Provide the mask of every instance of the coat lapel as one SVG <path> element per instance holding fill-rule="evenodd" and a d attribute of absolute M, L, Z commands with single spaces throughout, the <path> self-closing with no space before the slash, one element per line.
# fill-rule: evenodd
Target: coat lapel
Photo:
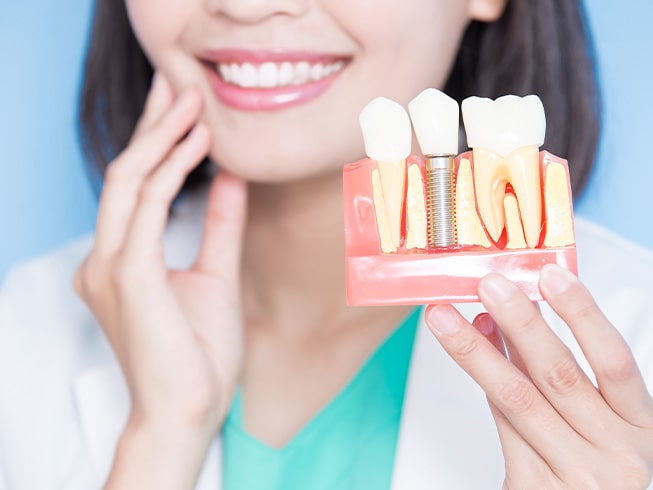
<path fill-rule="evenodd" d="M 129 395 L 121 373 L 117 364 L 111 363 L 90 369 L 80 375 L 75 382 L 75 393 L 82 430 L 84 434 L 91 464 L 100 484 L 106 480 L 112 464 L 114 451 L 121 433 L 126 423 L 129 410 Z"/>
<path fill-rule="evenodd" d="M 451 359 L 440 346 L 430 332 L 422 319 L 417 332 L 405 395 L 394 469 L 392 490 L 458 489 L 500 489 L 504 474 L 504 466 L 496 431 L 483 391 Z M 465 305 L 458 309 L 468 318 L 472 318 L 480 310 L 477 305 Z"/>
<path fill-rule="evenodd" d="M 128 390 L 120 369 L 116 363 L 111 363 L 92 368 L 77 377 L 74 388 L 80 420 L 91 464 L 99 487 L 105 482 L 110 472 L 115 449 L 128 417 L 130 405 Z M 195 490 L 220 490 L 222 482 L 221 467 L 221 446 L 219 438 L 215 439 L 209 450 Z"/>

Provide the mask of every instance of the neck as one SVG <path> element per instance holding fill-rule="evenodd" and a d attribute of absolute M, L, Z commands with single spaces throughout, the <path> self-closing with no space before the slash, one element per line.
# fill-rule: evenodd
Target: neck
<path fill-rule="evenodd" d="M 387 308 L 350 308 L 346 306 L 345 287 L 345 259 L 342 198 L 342 178 L 339 172 L 303 181 L 279 184 L 249 184 L 249 213 L 243 251 L 243 271 L 244 305 L 248 323 L 265 324 L 266 328 L 276 328 L 294 336 L 314 335 L 316 330 L 328 335 L 328 329 L 341 328 L 359 322 L 374 323 L 390 313 Z M 392 318 L 400 319 L 407 308 L 393 308 Z"/>
<path fill-rule="evenodd" d="M 342 210 L 341 177 L 338 173 L 304 181 L 271 185 L 265 184 L 250 184 L 249 195 L 249 213 L 243 252 L 245 308 L 256 316 L 275 317 L 281 319 L 290 315 L 298 316 L 297 308 L 310 309 L 314 315 L 319 315 L 321 309 L 325 312 L 341 309 L 345 304 L 344 281 L 344 233 L 342 223 Z"/>

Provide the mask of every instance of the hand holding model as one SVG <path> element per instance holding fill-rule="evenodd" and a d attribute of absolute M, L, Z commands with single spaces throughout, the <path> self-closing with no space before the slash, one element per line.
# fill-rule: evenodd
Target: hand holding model
<path fill-rule="evenodd" d="M 506 468 L 505 489 L 539 488 L 558 489 L 604 488 L 643 489 L 650 485 L 653 466 L 653 402 L 628 345 L 600 310 L 587 290 L 572 273 L 556 265 L 546 265 L 541 273 L 540 288 L 546 301 L 567 324 L 578 342 L 596 378 L 597 388 L 581 369 L 571 353 L 551 329 L 536 306 L 511 282 L 496 274 L 489 275 L 479 283 L 479 295 L 489 314 L 480 314 L 471 325 L 450 305 L 433 306 L 427 312 L 427 324 L 447 352 L 485 390 L 500 437 Z"/>
<path fill-rule="evenodd" d="M 176 98 L 169 84 L 161 74 L 157 72 L 142 115 L 130 144 L 108 168 L 98 214 L 96 238 L 92 251 L 78 271 L 75 280 L 75 289 L 93 311 L 115 352 L 129 387 L 132 403 L 128 424 L 120 440 L 107 488 L 190 488 L 197 477 L 209 443 L 221 426 L 228 409 L 242 361 L 243 351 L 239 269 L 246 202 L 246 183 L 242 180 L 221 171 L 214 180 L 209 195 L 201 247 L 195 263 L 187 270 L 169 270 L 166 266 L 162 241 L 170 206 L 190 171 L 206 156 L 210 146 L 210 131 L 198 121 L 203 106 L 200 91 L 189 89 Z M 130 460 L 139 460 L 139 465 L 130 465 Z"/>

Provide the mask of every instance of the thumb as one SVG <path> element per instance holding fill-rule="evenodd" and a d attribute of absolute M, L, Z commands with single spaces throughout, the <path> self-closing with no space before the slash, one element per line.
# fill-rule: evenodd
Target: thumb
<path fill-rule="evenodd" d="M 236 280 L 240 272 L 240 265 L 244 228 L 247 212 L 247 185 L 246 181 L 223 170 L 219 170 L 211 185 L 208 197 L 204 222 L 203 235 L 199 253 L 193 269 L 203 273 L 212 274 L 217 274 L 228 279 Z"/>

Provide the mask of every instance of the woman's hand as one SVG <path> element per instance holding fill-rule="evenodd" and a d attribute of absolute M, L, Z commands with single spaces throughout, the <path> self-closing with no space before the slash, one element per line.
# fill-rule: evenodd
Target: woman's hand
<path fill-rule="evenodd" d="M 199 90 L 189 88 L 176 99 L 170 86 L 161 74 L 156 74 L 143 114 L 130 144 L 108 167 L 98 213 L 96 236 L 92 251 L 78 270 L 75 279 L 75 289 L 93 311 L 117 356 L 129 387 L 132 405 L 128 424 L 120 440 L 108 486 L 123 488 L 189 488 L 193 486 L 211 440 L 220 427 L 227 412 L 241 366 L 243 346 L 239 272 L 242 237 L 246 211 L 246 183 L 221 171 L 210 188 L 201 247 L 197 258 L 190 270 L 169 270 L 164 261 L 163 237 L 171 203 L 180 190 L 187 175 L 206 156 L 210 146 L 210 131 L 198 121 L 203 106 Z"/>
<path fill-rule="evenodd" d="M 498 430 L 506 465 L 505 489 L 644 489 L 650 484 L 653 467 L 653 401 L 627 344 L 601 312 L 588 292 L 573 274 L 557 266 L 546 266 L 542 271 L 540 289 L 547 302 L 571 329 L 596 377 L 598 388 L 586 377 L 569 350 L 558 338 L 543 319 L 538 309 L 515 285 L 496 274 L 489 275 L 479 284 L 479 295 L 489 314 L 479 315 L 471 326 L 452 306 L 429 307 L 426 322 L 444 348 L 463 369 L 475 379 L 487 395 Z M 505 340 L 507 355 L 501 337 Z"/>

